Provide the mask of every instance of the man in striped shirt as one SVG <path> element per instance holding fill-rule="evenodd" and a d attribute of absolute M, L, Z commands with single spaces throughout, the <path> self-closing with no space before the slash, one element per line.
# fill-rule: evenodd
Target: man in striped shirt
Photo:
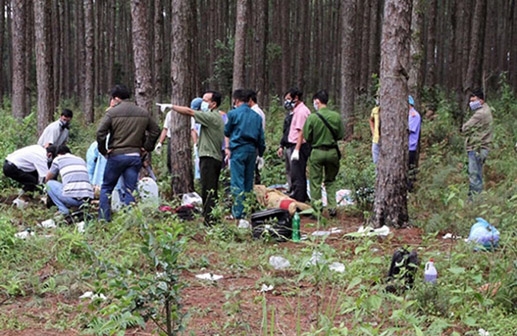
<path fill-rule="evenodd" d="M 70 150 L 67 146 L 63 145 L 58 147 L 57 151 L 57 155 L 54 159 L 45 179 L 47 188 L 48 195 L 56 205 L 62 214 L 67 215 L 71 212 L 68 208 L 79 207 L 84 203 L 93 198 L 93 188 L 90 183 L 85 161 L 81 158 L 71 154 Z M 61 177 L 61 182 L 52 179 L 59 174 Z"/>

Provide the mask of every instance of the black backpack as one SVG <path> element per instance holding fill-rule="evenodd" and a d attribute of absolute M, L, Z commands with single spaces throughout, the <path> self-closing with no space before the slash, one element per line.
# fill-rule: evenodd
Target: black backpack
<path fill-rule="evenodd" d="M 416 250 L 410 252 L 406 249 L 401 247 L 394 252 L 388 273 L 387 280 L 388 284 L 386 288 L 387 291 L 393 293 L 400 293 L 412 287 L 414 282 L 416 272 L 420 264 Z"/>

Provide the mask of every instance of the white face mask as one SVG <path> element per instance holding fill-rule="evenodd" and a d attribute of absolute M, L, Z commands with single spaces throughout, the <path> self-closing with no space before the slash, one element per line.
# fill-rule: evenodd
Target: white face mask
<path fill-rule="evenodd" d="M 315 108 L 316 112 L 318 109 L 318 104 L 315 100 L 313 103 L 314 110 Z"/>
<path fill-rule="evenodd" d="M 472 101 L 469 103 L 470 109 L 474 111 L 482 107 L 482 105 L 480 101 L 478 100 L 474 100 L 476 101 Z"/>
<path fill-rule="evenodd" d="M 204 101 L 201 104 L 201 108 L 200 106 L 201 111 L 206 112 L 209 110 L 209 103 Z"/>

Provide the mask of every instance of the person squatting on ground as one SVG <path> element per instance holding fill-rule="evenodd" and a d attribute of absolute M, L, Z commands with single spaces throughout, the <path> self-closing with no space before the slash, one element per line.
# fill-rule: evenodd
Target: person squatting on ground
<path fill-rule="evenodd" d="M 308 200 L 307 189 L 307 182 L 306 173 L 307 161 L 310 155 L 311 149 L 310 144 L 307 143 L 303 135 L 303 128 L 308 116 L 310 115 L 310 111 L 302 100 L 303 92 L 297 88 L 292 88 L 284 95 L 285 99 L 285 105 L 290 105 L 293 110 L 293 116 L 288 137 L 288 142 L 295 144 L 291 156 L 291 174 L 292 192 L 288 195 L 292 198 L 300 202 L 305 202 Z"/>
<path fill-rule="evenodd" d="M 474 113 L 471 117 L 462 127 L 462 132 L 466 137 L 465 144 L 468 157 L 469 191 L 470 200 L 474 194 L 480 193 L 483 189 L 483 166 L 490 150 L 492 139 L 492 123 L 493 119 L 491 109 L 485 101 L 484 93 L 481 89 L 477 89 L 472 92 L 470 98 L 469 107 Z"/>
<path fill-rule="evenodd" d="M 50 145 L 60 146 L 64 144 L 68 141 L 69 131 L 69 126 L 71 121 L 73 117 L 73 112 L 68 109 L 63 109 L 61 115 L 59 119 L 49 124 L 44 130 L 38 140 L 37 144 L 45 148 Z"/>
<path fill-rule="evenodd" d="M 125 85 L 116 85 L 111 92 L 110 107 L 101 121 L 97 130 L 98 151 L 107 158 L 107 162 L 100 194 L 99 209 L 99 220 L 111 221 L 111 208 L 109 199 L 115 187 L 120 176 L 124 176 L 124 188 L 125 193 L 123 203 L 127 205 L 134 201 L 133 192 L 136 188 L 139 174 L 142 164 L 141 156 L 146 152 L 151 152 L 160 134 L 160 128 L 149 113 L 129 100 L 131 94 Z M 109 142 L 106 141 L 109 133 Z"/>
<path fill-rule="evenodd" d="M 221 93 L 214 91 L 207 91 L 203 95 L 200 111 L 181 106 L 173 105 L 172 110 L 182 114 L 190 116 L 194 118 L 196 123 L 200 125 L 200 130 L 197 145 L 199 157 L 199 164 L 201 188 L 201 194 L 203 205 L 203 215 L 205 225 L 211 225 L 215 224 L 215 220 L 213 216 L 212 211 L 215 206 L 218 196 L 219 181 L 222 165 L 222 159 L 221 150 L 224 137 L 224 123 L 218 110 L 222 100 Z"/>
<path fill-rule="evenodd" d="M 232 96 L 235 108 L 227 113 L 227 122 L 224 129 L 224 133 L 227 143 L 225 150 L 226 155 L 225 160 L 231 160 L 230 168 L 231 180 L 231 190 L 233 198 L 232 214 L 235 219 L 242 219 L 243 215 L 245 194 L 252 191 L 254 180 L 254 173 L 257 156 L 262 157 L 265 150 L 265 142 L 264 133 L 262 125 L 262 118 L 248 106 L 251 95 L 250 90 L 238 89 L 234 91 Z"/>
<path fill-rule="evenodd" d="M 313 104 L 316 112 L 308 116 L 303 128 L 303 133 L 306 140 L 312 147 L 308 163 L 309 163 L 310 189 L 311 197 L 314 209 L 320 210 L 315 202 L 321 201 L 322 195 L 322 182 L 324 182 L 327 194 L 327 205 L 329 214 L 332 218 L 336 216 L 336 196 L 337 187 L 335 183 L 336 177 L 339 171 L 340 152 L 337 141 L 344 138 L 344 130 L 340 113 L 332 111 L 327 108 L 328 99 L 328 93 L 324 90 L 319 90 L 313 97 Z"/>
<path fill-rule="evenodd" d="M 70 213 L 70 208 L 74 207 L 78 208 L 85 203 L 92 199 L 94 195 L 92 185 L 90 184 L 85 161 L 81 158 L 71 154 L 70 149 L 65 145 L 57 146 L 56 156 L 53 160 L 45 179 L 48 195 L 56 206 L 61 214 L 66 215 Z M 61 182 L 54 180 L 59 174 L 61 177 Z"/>
<path fill-rule="evenodd" d="M 46 149 L 39 145 L 33 145 L 21 148 L 8 155 L 4 161 L 3 172 L 5 176 L 14 180 L 21 184 L 23 192 L 32 192 L 36 190 L 38 185 L 43 182 L 49 168 L 47 157 L 47 153 L 53 149 L 48 147 Z"/>
<path fill-rule="evenodd" d="M 266 123 L 265 114 L 258 104 L 257 101 L 257 93 L 251 89 L 250 93 L 251 95 L 250 100 L 248 103 L 251 109 L 257 113 L 262 119 L 262 127 L 265 135 L 265 127 Z M 257 161 L 255 167 L 255 174 L 254 183 L 257 184 L 261 184 L 260 170 L 261 170 L 264 164 L 264 160 L 261 156 L 257 156 Z"/>
<path fill-rule="evenodd" d="M 408 98 L 409 109 L 408 118 L 408 129 L 409 133 L 408 144 L 409 153 L 408 160 L 408 191 L 413 191 L 413 185 L 416 179 L 417 168 L 418 164 L 418 158 L 419 142 L 421 126 L 421 117 L 414 107 L 414 100 L 411 94 Z"/>

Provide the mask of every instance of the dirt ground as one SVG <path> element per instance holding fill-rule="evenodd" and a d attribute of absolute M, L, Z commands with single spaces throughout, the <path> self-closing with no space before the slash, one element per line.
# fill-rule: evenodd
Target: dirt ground
<path fill-rule="evenodd" d="M 225 330 L 230 335 L 257 335 L 262 333 L 263 318 L 263 309 L 267 308 L 267 325 L 269 330 L 273 329 L 275 335 L 295 335 L 297 330 L 308 331 L 316 324 L 317 312 L 323 307 L 317 307 L 318 303 L 332 308 L 332 300 L 336 299 L 336 293 L 328 293 L 327 299 L 323 301 L 317 299 L 313 284 L 301 282 L 297 288 L 293 288 L 288 285 L 281 285 L 270 291 L 262 293 L 257 290 L 257 282 L 265 272 L 254 268 L 243 276 L 225 276 L 222 280 L 211 282 L 197 279 L 193 273 L 184 270 L 181 278 L 189 285 L 182 290 L 183 310 L 190 312 L 186 322 L 186 335 L 222 335 L 221 330 Z M 19 335 L 23 336 L 36 335 L 80 335 L 80 330 L 62 328 L 67 331 L 47 329 L 54 324 L 67 325 L 63 318 L 71 321 L 77 314 L 77 310 L 87 309 L 85 303 L 79 300 L 57 295 L 47 295 L 43 297 L 28 297 L 7 300 L 0 303 L 0 310 L 4 316 L 15 316 L 24 327 L 23 331 L 3 330 L 0 326 L 0 335 Z M 416 227 L 397 230 L 392 229 L 393 234 L 387 239 L 373 238 L 379 254 L 391 255 L 398 246 L 418 246 L 422 240 L 422 231 Z M 329 225 L 341 229 L 343 233 L 355 232 L 362 223 L 358 218 L 348 218 L 341 214 L 338 221 Z M 354 249 L 358 241 L 344 238 L 342 233 L 330 235 L 326 242 L 336 249 Z M 126 335 L 156 335 L 157 331 L 154 324 L 148 323 L 146 330 L 136 329 L 127 331 Z M 56 307 L 65 305 L 77 309 L 66 316 L 55 316 Z M 289 278 L 297 275 L 292 270 L 277 271 L 267 270 L 272 276 Z M 310 227 L 311 218 L 303 217 L 302 222 L 302 231 L 309 234 L 316 229 Z M 301 244 L 286 242 L 281 245 L 290 251 L 300 248 Z M 344 315 L 341 322 L 347 322 Z"/>

